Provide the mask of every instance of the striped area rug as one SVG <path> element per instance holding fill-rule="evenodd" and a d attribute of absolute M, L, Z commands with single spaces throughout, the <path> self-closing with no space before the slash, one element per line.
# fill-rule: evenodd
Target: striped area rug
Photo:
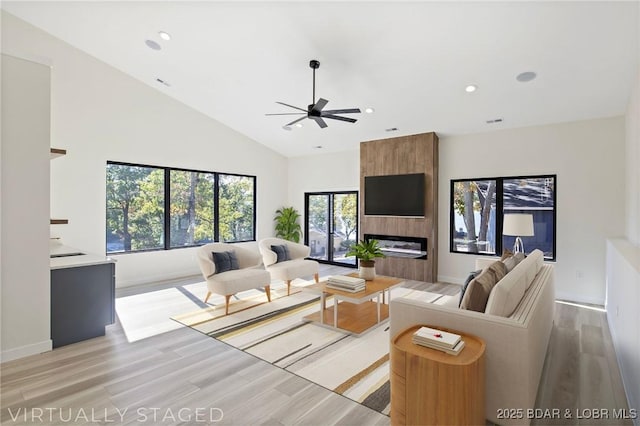
<path fill-rule="evenodd" d="M 210 308 L 171 318 L 176 321 L 251 354 L 384 414 L 389 414 L 389 339 L 388 323 L 382 323 L 359 337 L 355 337 L 333 329 L 302 321 L 303 317 L 319 310 L 319 298 L 314 294 L 298 290 L 289 296 L 274 298 L 271 303 L 262 303 L 245 309 L 241 309 L 227 316 L 220 316 L 220 309 Z M 391 291 L 392 298 L 401 296 L 439 303 L 449 296 L 398 287 Z M 331 307 L 333 300 L 329 297 L 326 304 Z"/>

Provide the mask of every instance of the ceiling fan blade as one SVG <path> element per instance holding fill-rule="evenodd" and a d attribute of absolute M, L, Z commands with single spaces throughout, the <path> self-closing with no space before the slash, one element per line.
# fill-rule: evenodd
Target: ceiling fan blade
<path fill-rule="evenodd" d="M 286 124 L 285 126 L 290 126 L 302 120 L 308 118 L 305 116 L 300 118 L 299 118 L 291 122 Z"/>
<path fill-rule="evenodd" d="M 354 123 L 358 120 L 352 118 L 344 117 L 333 115 L 324 115 L 323 113 L 322 117 L 325 118 L 332 119 L 349 122 L 352 123 Z"/>
<path fill-rule="evenodd" d="M 294 113 L 268 113 L 264 115 L 267 116 L 271 116 L 288 115 L 302 115 L 306 113 L 300 112 L 296 112 Z"/>
<path fill-rule="evenodd" d="M 328 102 L 328 101 L 322 98 L 320 98 L 313 106 L 311 112 L 316 113 L 320 113 L 324 107 Z"/>
<path fill-rule="evenodd" d="M 361 110 L 357 108 L 353 108 L 349 109 L 345 109 L 329 110 L 322 111 L 322 115 L 340 114 L 349 113 L 361 113 Z"/>
<path fill-rule="evenodd" d="M 308 111 L 305 109 L 301 108 L 291 105 L 287 104 L 282 102 L 276 101 L 277 104 L 279 104 L 292 108 L 302 111 L 306 113 Z"/>
<path fill-rule="evenodd" d="M 324 120 L 320 117 L 309 117 L 316 121 L 320 128 L 324 128 L 328 127 L 328 126 Z"/>

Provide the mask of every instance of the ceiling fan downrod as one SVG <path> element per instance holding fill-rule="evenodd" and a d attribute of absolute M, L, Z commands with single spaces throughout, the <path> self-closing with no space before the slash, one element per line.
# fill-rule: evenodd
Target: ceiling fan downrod
<path fill-rule="evenodd" d="M 316 88 L 315 79 L 315 73 L 316 69 L 318 69 L 321 63 L 317 60 L 311 60 L 309 64 L 309 65 L 313 70 L 313 80 L 312 99 L 312 104 L 310 105 L 314 105 L 316 101 L 315 100 L 315 86 Z"/>

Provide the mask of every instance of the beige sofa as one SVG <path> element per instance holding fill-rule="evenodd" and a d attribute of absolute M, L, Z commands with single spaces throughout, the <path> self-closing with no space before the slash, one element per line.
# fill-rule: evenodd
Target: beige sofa
<path fill-rule="evenodd" d="M 289 296 L 292 279 L 300 278 L 310 276 L 314 277 L 316 283 L 319 282 L 319 265 L 317 261 L 306 259 L 310 254 L 310 247 L 297 243 L 278 238 L 265 238 L 259 242 L 259 250 L 262 256 L 266 269 L 271 275 L 271 280 L 282 280 L 286 282 L 287 286 L 287 293 Z M 290 260 L 277 262 L 277 254 L 271 248 L 271 246 L 280 246 L 287 245 L 290 256 Z"/>
<path fill-rule="evenodd" d="M 527 419 L 527 409 L 534 408 L 539 384 L 553 323 L 555 297 L 554 290 L 554 271 L 552 265 L 543 264 L 543 253 L 536 249 L 502 278 L 490 292 L 485 313 L 460 309 L 456 306 L 443 306 L 400 297 L 393 299 L 390 304 L 390 337 L 411 326 L 419 324 L 445 327 L 476 335 L 486 342 L 485 361 L 486 368 L 485 383 L 485 417 L 496 424 L 529 424 L 532 419 Z M 516 411 L 514 417 L 523 417 L 507 419 L 500 415 L 503 409 L 523 410 Z M 486 268 L 494 260 L 480 259 L 475 263 L 478 269 Z"/>

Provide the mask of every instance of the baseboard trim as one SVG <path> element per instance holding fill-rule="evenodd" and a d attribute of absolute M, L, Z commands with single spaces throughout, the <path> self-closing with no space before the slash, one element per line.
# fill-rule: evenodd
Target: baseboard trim
<path fill-rule="evenodd" d="M 2 363 L 26 357 L 31 355 L 35 355 L 52 350 L 52 341 L 53 340 L 49 339 L 44 341 L 23 346 L 16 348 L 5 350 L 0 353 L 0 363 Z"/>
<path fill-rule="evenodd" d="M 116 288 L 136 287 L 163 282 L 168 282 L 198 276 L 202 277 L 202 276 L 198 271 L 194 271 L 190 269 L 169 274 L 147 275 L 139 279 L 120 279 L 116 278 Z M 204 281 L 203 277 L 202 281 Z"/>
<path fill-rule="evenodd" d="M 603 299 L 588 297 L 578 296 L 574 294 L 567 293 L 561 292 L 556 292 L 555 296 L 556 300 L 561 300 L 578 303 L 588 304 L 592 305 L 596 305 L 604 307 L 605 303 Z"/>
<path fill-rule="evenodd" d="M 439 283 L 447 283 L 452 284 L 463 285 L 466 278 L 462 278 L 446 276 L 441 276 L 439 275 L 437 279 Z"/>

